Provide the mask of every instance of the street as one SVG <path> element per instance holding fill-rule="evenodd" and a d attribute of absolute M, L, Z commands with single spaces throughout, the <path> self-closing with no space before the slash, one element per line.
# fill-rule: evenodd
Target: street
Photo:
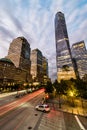
<path fill-rule="evenodd" d="M 45 113 L 40 111 L 36 111 L 35 108 L 35 106 L 41 102 L 44 95 L 44 94 L 43 90 L 39 90 L 35 92 L 27 95 L 19 99 L 15 99 L 15 101 L 10 102 L 10 99 L 8 103 L 7 105 L 7 103 L 3 105 L 3 99 L 2 101 L 0 100 L 2 103 L 1 107 L 0 108 L 0 130 L 29 130 L 27 129 L 36 130 L 87 130 L 87 118 L 86 118 L 82 116 L 78 116 L 71 113 L 69 113 L 54 109 L 52 106 L 52 105 L 49 104 L 51 108 L 51 111 L 49 113 Z M 9 100 L 11 95 L 8 97 Z M 78 121 L 79 119 L 80 123 L 78 123 Z M 4 97 L 2 98 L 4 99 Z"/>

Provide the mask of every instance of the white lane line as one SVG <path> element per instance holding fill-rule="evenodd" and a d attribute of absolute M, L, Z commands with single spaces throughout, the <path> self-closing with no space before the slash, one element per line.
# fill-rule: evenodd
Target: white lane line
<path fill-rule="evenodd" d="M 75 115 L 76 120 L 78 123 L 81 129 L 82 130 L 86 130 L 82 124 L 77 116 Z"/>

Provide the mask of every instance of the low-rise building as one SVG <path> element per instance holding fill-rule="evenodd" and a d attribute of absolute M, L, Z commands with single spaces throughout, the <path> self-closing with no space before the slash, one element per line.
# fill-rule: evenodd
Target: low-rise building
<path fill-rule="evenodd" d="M 9 86 L 13 87 L 16 85 L 14 84 L 19 84 L 23 85 L 27 80 L 28 77 L 27 72 L 26 70 L 19 68 L 17 68 L 11 60 L 6 58 L 2 58 L 1 60 L 0 58 L 0 89 L 5 89 L 11 87 Z"/>

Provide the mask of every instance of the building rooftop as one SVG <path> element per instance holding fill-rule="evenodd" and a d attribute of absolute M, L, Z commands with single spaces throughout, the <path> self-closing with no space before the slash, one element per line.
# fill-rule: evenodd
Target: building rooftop
<path fill-rule="evenodd" d="M 8 62 L 9 63 L 14 64 L 10 59 L 6 58 L 1 58 L 0 61 L 4 62 Z"/>
<path fill-rule="evenodd" d="M 71 45 L 73 46 L 78 45 L 83 43 L 84 44 L 85 44 L 83 39 L 82 41 L 76 42 Z"/>

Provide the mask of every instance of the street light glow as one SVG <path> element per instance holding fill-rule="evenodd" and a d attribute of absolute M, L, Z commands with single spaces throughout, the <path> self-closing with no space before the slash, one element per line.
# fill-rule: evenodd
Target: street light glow
<path fill-rule="evenodd" d="M 74 94 L 71 90 L 70 92 L 70 96 L 73 97 L 74 95 Z"/>

